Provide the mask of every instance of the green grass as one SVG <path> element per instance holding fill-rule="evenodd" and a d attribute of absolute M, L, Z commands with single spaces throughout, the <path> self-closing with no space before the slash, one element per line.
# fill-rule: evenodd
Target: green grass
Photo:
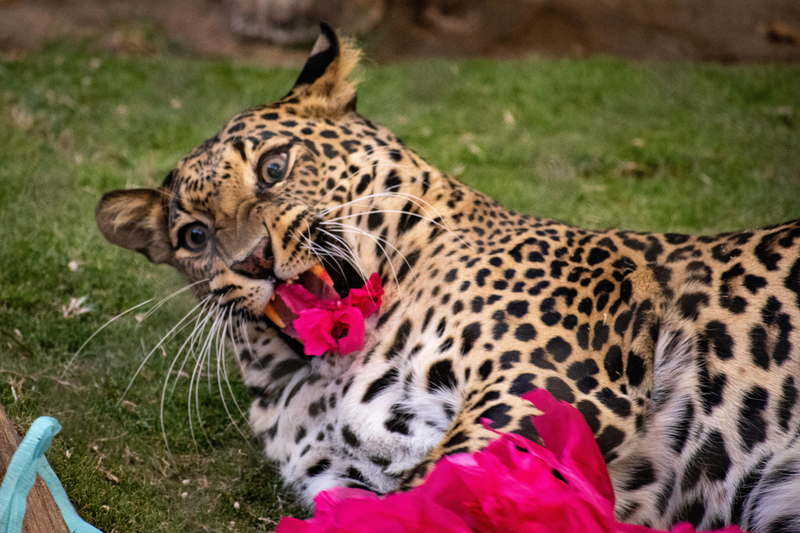
<path fill-rule="evenodd" d="M 246 107 L 275 100 L 290 88 L 297 71 L 166 57 L 144 59 L 100 56 L 60 43 L 44 51 L 0 63 L 0 387 L 0 400 L 21 432 L 42 413 L 57 417 L 64 427 L 48 456 L 84 518 L 106 531 L 270 531 L 280 515 L 297 512 L 252 438 L 243 438 L 228 417 L 213 375 L 199 396 L 206 435 L 192 441 L 187 410 L 188 380 L 173 373 L 170 384 L 178 382 L 164 410 L 166 436 L 175 461 L 170 461 L 160 426 L 160 395 L 179 341 L 169 342 L 143 368 L 122 403 L 122 394 L 148 351 L 193 306 L 189 297 L 178 297 L 139 325 L 132 312 L 96 336 L 67 369 L 78 348 L 109 318 L 149 298 L 160 298 L 182 285 L 177 274 L 105 243 L 93 224 L 94 205 L 103 192 L 120 187 L 157 185 L 179 157 L 211 135 L 233 114 Z M 389 127 L 434 164 L 487 193 L 509 208 L 595 228 L 618 226 L 636 230 L 714 232 L 770 224 L 800 215 L 800 67 L 787 65 L 735 66 L 629 62 L 604 57 L 586 60 L 436 61 L 368 68 L 358 99 L 362 113 Z M 83 295 L 90 312 L 66 320 L 61 308 Z M 241 405 L 248 404 L 247 391 L 233 379 L 233 391 Z"/>

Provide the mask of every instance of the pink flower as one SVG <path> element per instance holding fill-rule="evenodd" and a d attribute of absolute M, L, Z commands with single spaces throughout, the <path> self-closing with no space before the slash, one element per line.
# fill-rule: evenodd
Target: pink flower
<path fill-rule="evenodd" d="M 299 337 L 304 343 L 304 350 L 306 354 L 320 356 L 327 352 L 338 353 L 345 355 L 362 349 L 364 345 L 365 329 L 364 318 L 358 307 L 344 307 L 340 309 L 324 309 L 316 308 L 300 310 L 298 318 L 293 322 Z"/>
<path fill-rule="evenodd" d="M 482 451 L 472 454 L 458 454 L 442 458 L 424 483 L 407 493 L 393 494 L 380 498 L 369 492 L 355 489 L 336 488 L 319 494 L 316 499 L 316 515 L 308 521 L 287 518 L 281 521 L 276 533 L 360 533 L 430 531 L 487 533 L 501 531 L 550 533 L 578 531 L 588 533 L 658 533 L 643 526 L 617 523 L 614 514 L 614 495 L 605 464 L 590 429 L 578 411 L 570 405 L 556 400 L 545 390 L 537 390 L 525 395 L 545 414 L 532 418 L 546 448 L 515 434 L 503 434 Z M 696 533 L 690 524 L 681 524 L 672 529 L 672 533 Z M 737 526 L 730 526 L 719 533 L 741 533 Z"/>
<path fill-rule="evenodd" d="M 379 274 L 373 273 L 361 289 L 351 289 L 347 298 L 352 306 L 357 307 L 361 312 L 365 319 L 371 316 L 379 310 L 384 292 L 382 285 L 382 281 Z"/>
<path fill-rule="evenodd" d="M 416 533 L 420 532 L 453 533 L 470 533 L 471 530 L 459 516 L 435 502 L 425 498 L 423 494 L 415 491 L 392 495 L 392 505 L 387 505 L 385 500 L 368 491 L 357 489 L 338 487 L 321 493 L 315 500 L 316 508 L 315 517 L 307 522 L 292 518 L 284 518 L 276 529 L 276 533 L 321 533 L 325 532 L 348 533 Z"/>
<path fill-rule="evenodd" d="M 324 298 L 319 298 L 299 283 L 279 285 L 275 292 L 296 317 L 292 322 L 283 328 L 286 333 L 302 341 L 306 355 L 320 356 L 327 352 L 345 355 L 363 349 L 365 337 L 365 319 L 375 315 L 380 308 L 383 293 L 382 282 L 379 274 L 373 273 L 361 289 L 351 289 L 347 297 L 342 299 L 333 291 L 329 291 Z"/>

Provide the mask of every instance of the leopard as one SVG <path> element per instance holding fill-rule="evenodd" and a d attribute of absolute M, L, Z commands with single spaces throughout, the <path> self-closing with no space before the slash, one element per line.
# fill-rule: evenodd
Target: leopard
<path fill-rule="evenodd" d="M 605 460 L 615 492 L 618 520 L 663 529 L 685 521 L 702 530 L 734 524 L 756 533 L 800 531 L 800 220 L 752 230 L 706 235 L 587 229 L 511 211 L 428 163 L 388 130 L 358 113 L 354 70 L 361 59 L 358 48 L 323 23 L 319 36 L 291 91 L 275 103 L 253 107 L 232 118 L 220 131 L 181 159 L 156 189 L 121 189 L 104 194 L 96 207 L 96 223 L 109 242 L 181 271 L 201 301 L 212 302 L 205 312 L 235 324 L 226 340 L 252 396 L 248 423 L 287 485 L 310 507 L 319 492 L 338 486 L 363 488 L 381 495 L 408 490 L 422 483 L 440 458 L 482 450 L 502 432 L 539 440 L 531 418 L 540 413 L 522 395 L 541 388 L 580 411 Z M 263 312 L 278 289 L 321 265 L 340 294 L 361 286 L 369 273 L 379 273 L 384 291 L 377 322 L 365 333 L 363 348 L 347 355 L 312 356 Z"/>

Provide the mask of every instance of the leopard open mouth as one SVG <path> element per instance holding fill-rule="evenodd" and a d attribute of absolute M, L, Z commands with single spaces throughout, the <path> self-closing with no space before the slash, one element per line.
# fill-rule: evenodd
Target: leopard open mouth
<path fill-rule="evenodd" d="M 272 298 L 265 306 L 264 315 L 275 324 L 283 335 L 301 341 L 305 355 L 321 356 L 330 353 L 344 356 L 361 351 L 365 345 L 366 333 L 374 329 L 377 325 L 384 292 L 381 277 L 376 271 L 358 288 L 349 288 L 345 296 L 340 295 L 335 286 L 333 279 L 322 265 L 318 264 L 294 279 L 275 286 Z M 347 268 L 341 268 L 336 278 L 348 283 Z M 356 277 L 351 272 L 350 279 Z"/>
<path fill-rule="evenodd" d="M 278 294 L 280 286 L 286 284 L 300 284 L 312 295 L 320 300 L 331 301 L 346 298 L 352 289 L 362 287 L 365 281 L 356 269 L 347 262 L 324 258 L 322 264 L 316 264 L 295 278 L 288 280 L 276 280 L 273 290 L 273 296 L 265 306 L 264 313 L 274 324 L 284 331 L 290 328 L 297 315 L 293 313 Z"/>

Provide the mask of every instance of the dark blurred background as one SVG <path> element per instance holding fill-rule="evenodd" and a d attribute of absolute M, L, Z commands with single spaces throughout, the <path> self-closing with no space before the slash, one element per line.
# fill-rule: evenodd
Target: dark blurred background
<path fill-rule="evenodd" d="M 530 54 L 569 56 L 609 54 L 638 59 L 693 60 L 731 62 L 800 61 L 800 0 L 0 0 L 0 52 L 12 54 L 37 48 L 54 39 L 80 40 L 103 50 L 146 55 L 165 51 L 210 57 L 245 57 L 275 63 L 302 58 L 318 30 L 317 22 L 323 19 L 344 33 L 357 36 L 369 57 L 381 63 L 423 56 L 457 57 L 472 56 L 509 57 Z"/>

